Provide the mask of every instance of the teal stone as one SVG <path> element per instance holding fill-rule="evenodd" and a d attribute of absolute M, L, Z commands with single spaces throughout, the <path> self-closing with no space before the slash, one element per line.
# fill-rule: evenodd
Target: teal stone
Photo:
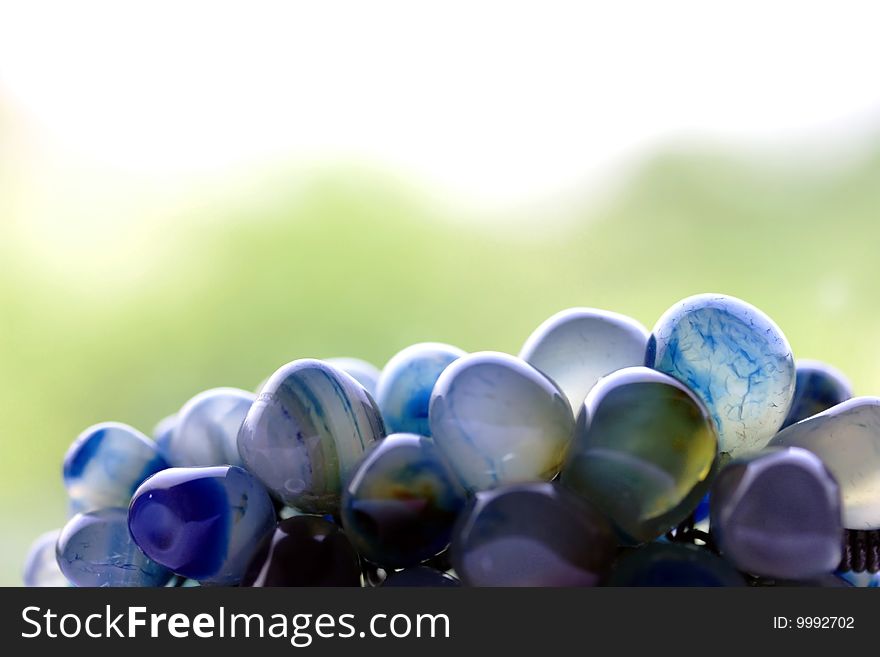
<path fill-rule="evenodd" d="M 25 587 L 65 587 L 70 585 L 61 570 L 56 557 L 56 546 L 61 530 L 56 529 L 43 534 L 34 541 L 28 551 L 25 561 L 22 578 Z"/>
<path fill-rule="evenodd" d="M 738 587 L 746 585 L 745 579 L 732 565 L 705 549 L 693 545 L 662 543 L 650 543 L 621 557 L 615 565 L 606 585 L 614 587 Z"/>
<path fill-rule="evenodd" d="M 742 571 L 761 576 L 787 580 L 804 580 L 830 573 L 841 563 L 843 534 L 840 490 L 837 483 L 819 458 L 807 450 L 797 447 L 766 448 L 758 453 L 737 459 L 726 465 L 715 480 L 710 500 L 712 536 L 721 553 Z"/>
<path fill-rule="evenodd" d="M 790 346 L 784 334 L 768 316 L 749 304 L 733 297 L 716 294 L 703 294 L 684 299 L 670 308 L 658 321 L 648 342 L 645 364 L 678 379 L 694 391 L 704 402 L 717 426 L 721 451 L 736 456 L 756 451 L 764 447 L 781 427 L 790 409 L 795 387 L 795 367 Z"/>
<path fill-rule="evenodd" d="M 428 416 L 430 399 L 435 383 L 446 367 L 459 358 L 465 355 L 464 351 L 452 346 L 439 343 L 422 343 L 413 345 L 404 349 L 391 358 L 384 368 L 377 385 L 376 399 L 389 433 L 411 433 L 427 436 L 431 435 Z"/>
<path fill-rule="evenodd" d="M 445 457 L 430 438 L 411 434 L 392 434 L 374 446 L 355 471 L 342 499 L 341 518 L 346 533 L 361 556 L 385 568 L 401 568 L 414 566 L 442 552 L 450 543 L 453 525 L 466 500 L 466 493 Z"/>
<path fill-rule="evenodd" d="M 779 433 L 771 442 L 771 446 L 793 446 L 807 449 L 820 458 L 840 485 L 843 502 L 843 523 L 845 528 L 861 530 L 880 529 L 880 397 L 858 397 L 842 403 L 828 410 L 790 426 Z"/>
<path fill-rule="evenodd" d="M 175 467 L 186 467 L 230 465 L 242 466 L 237 444 L 237 438 L 241 425 L 256 397 L 254 393 L 234 388 L 217 388 L 202 392 L 186 402 L 178 414 L 169 438 L 163 447 L 170 464 Z"/>
<path fill-rule="evenodd" d="M 573 308 L 556 313 L 539 326 L 530 336 L 520 352 L 519 356 L 556 382 L 565 394 L 576 414 L 587 394 L 600 378 L 625 367 L 643 365 L 646 346 L 649 334 L 646 328 L 632 318 L 613 312 L 588 308 Z"/>
<path fill-rule="evenodd" d="M 717 436 L 709 413 L 697 396 L 680 382 L 662 373 L 643 367 L 622 369 L 602 379 L 589 393 L 578 417 L 576 431 L 561 477 L 562 484 L 595 504 L 612 522 L 626 538 L 639 542 L 652 540 L 684 520 L 697 506 L 709 488 L 717 450 Z"/>
<path fill-rule="evenodd" d="M 369 394 L 375 397 L 378 381 L 382 372 L 377 367 L 370 363 L 361 359 L 345 357 L 327 359 L 325 362 L 343 371 L 351 376 L 366 389 Z"/>
<path fill-rule="evenodd" d="M 438 379 L 430 403 L 430 424 L 434 440 L 469 491 L 486 490 L 500 485 L 552 479 L 558 473 L 573 435 L 574 420 L 568 400 L 553 381 L 519 358 L 497 352 L 481 352 L 460 358 L 450 365 Z"/>
<path fill-rule="evenodd" d="M 386 435 L 381 415 L 371 396 L 350 376 L 326 363 L 311 359 L 302 359 L 284 366 L 271 376 L 247 414 L 238 436 L 238 449 L 246 468 L 262 481 L 272 494 L 283 503 L 309 513 L 337 513 L 343 487 L 368 447 Z"/>

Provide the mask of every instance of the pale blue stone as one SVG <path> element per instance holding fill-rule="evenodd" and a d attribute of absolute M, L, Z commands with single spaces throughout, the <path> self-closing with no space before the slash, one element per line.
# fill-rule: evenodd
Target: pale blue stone
<path fill-rule="evenodd" d="M 59 537 L 56 550 L 58 563 L 62 572 L 71 583 L 79 587 L 163 587 L 173 575 L 170 571 L 147 557 L 133 541 L 128 528 L 128 511 L 123 508 L 108 508 L 75 516 L 63 528 Z"/>
<path fill-rule="evenodd" d="M 844 374 L 832 366 L 818 361 L 799 359 L 796 363 L 796 381 L 795 392 L 791 408 L 783 426 L 783 428 L 824 411 L 851 398 L 853 394 L 852 386 Z"/>
<path fill-rule="evenodd" d="M 643 365 L 648 335 L 647 329 L 634 319 L 614 312 L 589 308 L 572 308 L 555 314 L 539 326 L 530 336 L 520 352 L 520 357 L 555 381 L 566 395 L 576 416 L 588 392 L 602 377 L 627 367 Z"/>
<path fill-rule="evenodd" d="M 161 419 L 154 428 L 151 434 L 155 442 L 160 455 L 170 464 L 168 451 L 173 431 L 177 421 L 177 415 L 176 413 Z"/>
<path fill-rule="evenodd" d="M 880 529 L 880 397 L 858 397 L 842 403 L 824 412 L 787 427 L 770 442 L 771 446 L 792 446 L 801 447 L 812 452 L 822 460 L 840 485 L 843 502 L 843 524 L 847 529 L 869 530 Z"/>
<path fill-rule="evenodd" d="M 863 572 L 859 573 L 849 571 L 839 572 L 836 575 L 855 587 L 866 588 L 880 588 L 880 573 Z"/>
<path fill-rule="evenodd" d="M 233 465 L 242 465 L 237 444 L 237 438 L 241 425 L 256 397 L 254 393 L 234 388 L 217 388 L 202 392 L 191 399 L 182 407 L 166 447 L 167 458 L 172 466 L 179 467 Z"/>
<path fill-rule="evenodd" d="M 43 534 L 35 540 L 28 551 L 23 572 L 23 584 L 27 587 L 67 587 L 69 583 L 59 567 L 56 555 L 56 546 L 61 530 L 56 529 Z"/>
<path fill-rule="evenodd" d="M 721 451 L 736 456 L 756 451 L 765 446 L 782 425 L 791 405 L 795 384 L 795 367 L 789 343 L 775 323 L 760 310 L 736 298 L 717 294 L 702 294 L 685 299 L 671 307 L 658 321 L 648 342 L 645 364 L 678 379 L 694 390 L 707 406 L 718 428 Z"/>
<path fill-rule="evenodd" d="M 378 383 L 381 373 L 379 369 L 369 362 L 357 358 L 341 357 L 327 359 L 326 362 L 350 375 L 367 390 L 369 394 L 375 397 Z"/>
<path fill-rule="evenodd" d="M 430 436 L 428 413 L 431 394 L 438 377 L 452 362 L 465 355 L 464 351 L 452 346 L 439 343 L 420 343 L 406 348 L 395 355 L 387 364 L 383 370 L 377 386 L 376 399 L 389 433 L 412 433 L 426 436 Z"/>
<path fill-rule="evenodd" d="M 286 504 L 307 512 L 320 513 L 337 513 L 343 486 L 368 447 L 385 435 L 381 415 L 371 396 L 352 378 L 327 363 L 311 359 L 302 359 L 284 366 L 269 379 L 247 415 L 238 436 L 239 451 L 247 468 L 262 481 L 273 495 Z"/>
<path fill-rule="evenodd" d="M 85 430 L 68 449 L 63 466 L 64 483 L 70 497 L 80 511 L 119 506 L 127 506 L 135 489 L 148 477 L 169 466 L 159 453 L 156 444 L 136 429 L 120 423 L 109 422 L 93 426 Z"/>
<path fill-rule="evenodd" d="M 445 454 L 464 485 L 471 491 L 486 490 L 500 485 L 553 479 L 559 471 L 573 436 L 575 423 L 570 404 L 555 383 L 521 359 L 503 353 L 481 352 L 457 359 L 440 376 L 435 386 L 430 405 L 430 425 L 435 442 Z"/>

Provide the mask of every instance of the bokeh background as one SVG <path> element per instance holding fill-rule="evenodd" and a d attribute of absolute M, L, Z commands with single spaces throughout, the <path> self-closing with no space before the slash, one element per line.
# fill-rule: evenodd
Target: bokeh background
<path fill-rule="evenodd" d="M 126 421 L 146 432 L 198 391 L 217 386 L 253 388 L 277 367 L 299 357 L 356 356 L 382 366 L 399 348 L 426 339 L 515 353 L 541 320 L 568 306 L 596 306 L 629 314 L 649 326 L 676 299 L 706 290 L 738 295 L 763 309 L 783 327 L 797 356 L 823 359 L 845 370 L 861 394 L 880 394 L 880 264 L 880 87 L 877 81 L 876 9 L 869 3 L 710 3 L 682 2 L 558 3 L 254 2 L 52 3 L 0 3 L 0 487 L 0 584 L 16 585 L 27 545 L 38 533 L 62 525 L 67 512 L 59 468 L 66 447 L 87 425 L 106 420 Z"/>

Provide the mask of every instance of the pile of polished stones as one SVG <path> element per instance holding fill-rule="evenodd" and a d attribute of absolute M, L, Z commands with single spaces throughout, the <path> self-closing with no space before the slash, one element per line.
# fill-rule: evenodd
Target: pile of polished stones
<path fill-rule="evenodd" d="M 281 367 L 254 392 L 231 388 L 212 389 L 195 396 L 148 437 L 126 424 L 104 423 L 86 429 L 69 448 L 62 467 L 72 514 L 65 527 L 37 539 L 25 563 L 25 585 L 126 586 L 723 586 L 762 585 L 877 586 L 880 550 L 880 398 L 854 396 L 844 375 L 822 362 L 794 360 L 787 338 L 768 316 L 742 300 L 708 293 L 677 302 L 648 331 L 635 320 L 613 312 L 584 308 L 565 309 L 538 326 L 517 356 L 496 352 L 469 353 L 442 343 L 419 343 L 396 354 L 381 371 L 359 359 L 297 360 Z"/>

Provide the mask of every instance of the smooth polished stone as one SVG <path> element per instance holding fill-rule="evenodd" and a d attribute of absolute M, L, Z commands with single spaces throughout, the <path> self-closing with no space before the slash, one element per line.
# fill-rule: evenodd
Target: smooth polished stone
<path fill-rule="evenodd" d="M 519 356 L 556 382 L 565 394 L 576 414 L 589 391 L 600 378 L 625 367 L 643 365 L 646 346 L 649 334 L 646 328 L 632 318 L 613 312 L 589 308 L 572 308 L 555 314 L 539 326 L 526 341 Z"/>
<path fill-rule="evenodd" d="M 266 536 L 254 554 L 241 582 L 241 586 L 256 587 L 317 587 L 360 586 L 361 576 L 359 557 L 350 541 L 337 525 L 318 516 L 301 515 L 281 521 L 272 533 Z"/>
<path fill-rule="evenodd" d="M 56 557 L 56 546 L 61 530 L 56 529 L 45 533 L 38 537 L 32 544 L 27 554 L 23 571 L 23 583 L 25 587 L 66 587 L 70 585 L 61 570 Z"/>
<path fill-rule="evenodd" d="M 551 482 L 516 485 L 478 493 L 463 513 L 457 524 L 451 550 L 451 556 L 455 572 L 464 584 L 472 586 L 518 586 L 523 587 L 596 586 L 610 568 L 615 556 L 616 542 L 610 525 L 594 507 Z"/>
<path fill-rule="evenodd" d="M 736 298 L 717 294 L 704 294 L 687 298 L 671 307 L 658 321 L 648 342 L 646 365 L 677 378 L 697 393 L 709 410 L 718 428 L 721 451 L 737 456 L 758 450 L 765 446 L 781 426 L 790 408 L 795 388 L 795 367 L 789 343 L 777 325 L 760 310 Z"/>
<path fill-rule="evenodd" d="M 351 376 L 366 389 L 371 396 L 375 397 L 379 378 L 380 378 L 381 372 L 377 367 L 366 361 L 356 358 L 340 357 L 327 359 L 325 362 L 345 372 Z"/>
<path fill-rule="evenodd" d="M 850 571 L 837 573 L 837 576 L 843 579 L 854 587 L 865 588 L 880 588 L 880 573 L 871 573 L 867 572 L 857 573 Z"/>
<path fill-rule="evenodd" d="M 369 446 L 385 436 L 384 426 L 378 407 L 366 390 L 351 377 L 330 365 L 313 359 L 303 359 L 285 365 L 270 377 L 244 420 L 238 438 L 238 447 L 245 466 L 263 482 L 272 494 L 285 504 L 310 513 L 337 513 L 343 485 Z"/>
<path fill-rule="evenodd" d="M 709 487 L 718 445 L 714 426 L 706 408 L 694 393 L 678 381 L 662 373 L 643 367 L 634 367 L 618 371 L 604 378 L 591 390 L 579 415 L 574 438 L 560 479 L 562 484 L 595 504 L 627 538 L 640 542 L 654 539 L 684 520 L 696 508 Z"/>
<path fill-rule="evenodd" d="M 800 447 L 768 448 L 767 450 L 732 461 L 720 472 L 713 486 L 711 501 L 711 525 L 713 537 L 722 554 L 742 571 L 761 576 L 793 580 L 809 579 L 831 572 L 841 563 L 843 534 L 840 491 L 837 483 L 817 456 Z"/>
<path fill-rule="evenodd" d="M 444 572 L 424 566 L 416 566 L 391 573 L 380 586 L 387 587 L 460 587 L 461 583 L 458 579 Z"/>
<path fill-rule="evenodd" d="M 693 545 L 662 543 L 650 543 L 621 557 L 616 564 L 606 585 L 617 587 L 737 587 L 746 585 L 744 578 L 734 567 L 721 558 L 704 549 Z"/>
<path fill-rule="evenodd" d="M 70 499 L 76 502 L 79 510 L 90 510 L 118 506 L 127 506 L 135 489 L 149 476 L 169 466 L 160 455 L 154 442 L 133 427 L 119 423 L 109 422 L 92 426 L 81 433 L 67 451 L 63 466 L 63 477 Z"/>
<path fill-rule="evenodd" d="M 167 458 L 173 467 L 183 467 L 231 465 L 243 466 L 237 444 L 237 437 L 242 424 L 256 397 L 254 393 L 234 388 L 217 388 L 201 392 L 184 404 L 179 414 L 166 448 Z"/>
<path fill-rule="evenodd" d="M 466 500 L 466 493 L 446 459 L 431 439 L 413 434 L 392 434 L 373 447 L 355 471 L 343 495 L 341 510 L 342 523 L 348 536 L 363 557 L 386 568 L 401 568 L 416 565 L 442 552 L 449 544 L 454 523 Z"/>
<path fill-rule="evenodd" d="M 842 403 L 828 410 L 790 426 L 779 433 L 771 442 L 771 446 L 795 446 L 804 448 L 814 453 L 823 461 L 839 484 L 843 500 L 843 525 L 849 529 L 880 529 L 880 397 L 858 397 Z"/>
<path fill-rule="evenodd" d="M 430 402 L 430 423 L 434 440 L 446 456 L 466 488 L 472 491 L 486 490 L 500 485 L 552 479 L 558 473 L 574 432 L 574 419 L 568 401 L 553 381 L 519 358 L 497 352 L 481 352 L 462 357 L 450 365 L 438 379 Z"/>
<path fill-rule="evenodd" d="M 796 363 L 796 381 L 795 392 L 791 408 L 784 423 L 783 428 L 829 409 L 838 404 L 850 399 L 853 395 L 852 386 L 843 373 L 831 366 L 818 361 L 798 359 Z"/>
<path fill-rule="evenodd" d="M 173 573 L 146 556 L 133 541 L 128 528 L 128 514 L 126 508 L 108 508 L 74 516 L 61 531 L 56 548 L 57 561 L 64 576 L 74 585 L 80 587 L 163 587 L 170 579 Z"/>
<path fill-rule="evenodd" d="M 218 466 L 193 468 L 170 468 L 150 478 L 135 492 L 129 511 L 129 527 L 135 542 L 151 558 L 179 575 L 205 583 L 220 585 L 233 585 L 239 582 L 257 545 L 275 526 L 275 510 L 267 492 L 260 482 L 248 472 L 235 466 Z"/>
<path fill-rule="evenodd" d="M 432 392 L 438 377 L 452 362 L 465 355 L 464 351 L 449 345 L 438 343 L 421 343 L 406 348 L 392 357 L 383 370 L 376 389 L 376 401 L 381 411 L 389 433 L 413 433 L 430 437 L 429 414 L 429 404 Z"/>
<path fill-rule="evenodd" d="M 169 454 L 168 451 L 173 431 L 177 421 L 177 415 L 176 413 L 161 419 L 154 428 L 151 434 L 156 445 L 157 450 L 166 462 L 170 463 L 168 459 Z"/>

